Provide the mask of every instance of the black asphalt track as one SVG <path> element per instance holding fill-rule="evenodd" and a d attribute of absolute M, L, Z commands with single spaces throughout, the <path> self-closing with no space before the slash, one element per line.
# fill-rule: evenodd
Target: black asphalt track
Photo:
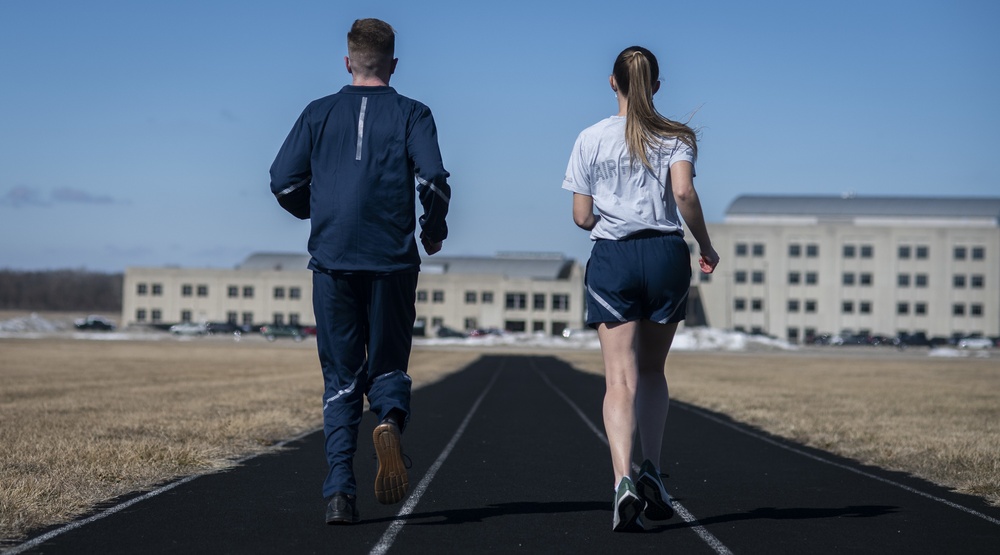
<path fill-rule="evenodd" d="M 642 534 L 611 533 L 612 472 L 602 426 L 603 378 L 577 371 L 552 357 L 487 356 L 448 378 L 413 392 L 413 419 L 402 441 L 412 461 L 410 499 L 392 507 L 377 505 L 370 490 L 376 469 L 369 435 L 375 423 L 369 414 L 362 425 L 362 437 L 356 462 L 362 523 L 352 526 L 327 526 L 319 490 L 325 471 L 321 432 L 290 442 L 283 451 L 250 459 L 231 471 L 202 476 L 101 518 L 15 550 L 33 553 L 479 553 L 620 553 L 643 552 L 700 553 L 1000 553 L 1000 511 L 973 497 L 955 494 L 925 481 L 871 467 L 778 439 L 706 411 L 674 402 L 667 422 L 664 459 L 668 488 L 683 515 L 652 525 Z"/>

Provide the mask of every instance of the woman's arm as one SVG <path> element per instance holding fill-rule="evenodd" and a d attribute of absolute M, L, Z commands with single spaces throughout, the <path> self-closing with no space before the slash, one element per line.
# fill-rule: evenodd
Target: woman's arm
<path fill-rule="evenodd" d="M 680 161 L 673 164 L 670 168 L 672 190 L 676 204 L 689 230 L 698 243 L 701 254 L 699 264 L 703 273 L 712 273 L 720 260 L 718 253 L 714 250 L 708 233 L 698 195 L 693 184 L 693 165 L 686 161 Z"/>
<path fill-rule="evenodd" d="M 574 193 L 573 198 L 573 220 L 577 226 L 585 230 L 592 230 L 600 217 L 593 213 L 593 197 L 578 193 Z"/>

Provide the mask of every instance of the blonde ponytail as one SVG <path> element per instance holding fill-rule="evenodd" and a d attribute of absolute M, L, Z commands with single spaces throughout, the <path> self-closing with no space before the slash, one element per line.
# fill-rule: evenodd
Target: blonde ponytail
<path fill-rule="evenodd" d="M 688 125 L 670 120 L 657 112 L 653 104 L 653 84 L 659 79 L 659 69 L 655 56 L 645 48 L 634 46 L 624 50 L 617 58 L 614 67 L 614 75 L 620 91 L 628 100 L 625 136 L 627 146 L 632 160 L 641 162 L 647 169 L 654 170 L 647 154 L 650 149 L 657 148 L 664 139 L 676 138 L 691 148 L 697 157 L 696 134 Z"/>

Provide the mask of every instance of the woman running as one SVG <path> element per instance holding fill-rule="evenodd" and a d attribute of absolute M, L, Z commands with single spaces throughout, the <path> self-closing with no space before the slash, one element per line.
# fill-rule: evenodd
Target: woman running
<path fill-rule="evenodd" d="M 658 61 L 647 48 L 632 46 L 618 54 L 609 83 L 617 98 L 619 112 L 584 130 L 576 140 L 562 187 L 573 192 L 573 219 L 577 226 L 589 231 L 594 242 L 586 273 L 587 301 L 587 326 L 597 328 L 607 377 L 603 413 L 614 473 L 613 531 L 642 530 L 641 513 L 649 520 L 664 520 L 673 516 L 672 504 L 660 478 L 659 463 L 669 397 L 664 370 L 666 358 L 679 321 L 683 320 L 691 275 L 690 254 L 685 240 L 681 218 L 699 245 L 701 271 L 712 273 L 720 260 L 711 243 L 693 181 L 697 149 L 695 132 L 689 126 L 664 118 L 654 108 L 652 98 L 660 87 Z M 633 438 L 637 428 L 644 460 L 633 483 L 632 474 Z"/>

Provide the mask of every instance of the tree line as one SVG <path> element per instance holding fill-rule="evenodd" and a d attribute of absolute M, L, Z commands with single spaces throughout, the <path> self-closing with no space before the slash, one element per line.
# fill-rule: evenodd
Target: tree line
<path fill-rule="evenodd" d="M 122 310 L 122 299 L 123 274 L 100 273 L 81 270 L 28 271 L 0 270 L 0 309 L 15 310 L 60 311 L 97 311 L 114 312 Z"/>

